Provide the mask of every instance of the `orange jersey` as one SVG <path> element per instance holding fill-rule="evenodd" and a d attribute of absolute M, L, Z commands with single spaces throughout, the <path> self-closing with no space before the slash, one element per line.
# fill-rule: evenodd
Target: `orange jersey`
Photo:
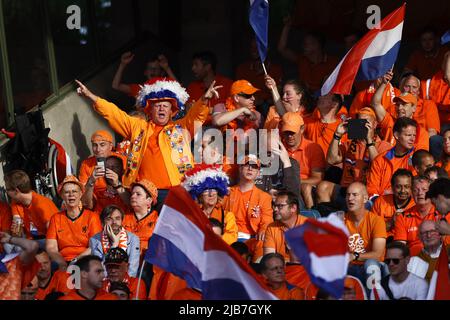
<path fill-rule="evenodd" d="M 318 117 L 313 115 L 311 118 L 305 118 L 305 126 L 304 137 L 320 145 L 322 149 L 324 155 L 326 155 L 330 144 L 337 127 L 342 121 L 339 119 L 332 123 L 323 123 Z M 347 141 L 347 135 L 344 135 L 341 140 L 341 142 Z"/>
<path fill-rule="evenodd" d="M 40 235 L 45 235 L 47 231 L 47 224 L 52 216 L 59 211 L 55 204 L 54 204 L 52 200 L 33 191 L 32 192 L 32 199 L 31 204 L 27 207 L 17 203 L 12 203 L 11 207 L 11 211 L 12 215 L 20 215 L 23 220 L 25 233 L 29 239 L 31 237 L 30 228 L 30 224 L 31 222 L 38 231 Z"/>
<path fill-rule="evenodd" d="M 431 55 L 427 53 L 420 49 L 414 51 L 411 55 L 405 68 L 406 68 L 414 72 L 415 76 L 416 74 L 419 79 L 428 79 L 432 77 L 436 72 L 440 70 L 445 54 L 448 50 L 447 48 L 443 47 L 439 47 L 437 52 Z"/>
<path fill-rule="evenodd" d="M 358 92 L 354 98 L 350 107 L 349 112 L 349 116 L 354 119 L 357 118 L 357 113 L 358 115 L 359 110 L 365 107 L 370 107 L 372 98 L 376 90 L 373 84 L 368 87 L 368 89 Z M 394 87 L 390 84 L 388 84 L 385 89 L 382 97 L 381 104 L 386 108 L 393 103 L 393 99 L 400 94 L 400 90 Z"/>
<path fill-rule="evenodd" d="M 215 86 L 223 86 L 222 88 L 218 89 L 219 95 L 218 99 L 214 97 L 210 101 L 210 105 L 213 106 L 219 103 L 225 103 L 226 98 L 229 96 L 231 88 L 233 81 L 226 77 L 216 74 L 214 80 L 216 81 Z M 186 89 L 188 94 L 189 94 L 189 98 L 188 102 L 198 101 L 206 92 L 208 88 L 202 81 L 198 80 L 190 83 Z"/>
<path fill-rule="evenodd" d="M 356 140 L 349 140 L 340 144 L 341 154 L 343 158 L 343 172 L 340 185 L 347 188 L 352 182 L 366 182 L 367 170 L 368 172 L 370 164 L 369 151 L 364 142 Z M 375 142 L 375 147 L 380 154 L 392 148 L 392 145 L 382 140 L 376 135 Z"/>
<path fill-rule="evenodd" d="M 431 206 L 427 216 L 421 217 L 416 205 L 397 217 L 394 229 L 394 240 L 399 241 L 406 241 L 410 249 L 411 256 L 418 255 L 423 248 L 423 245 L 419 238 L 419 227 L 422 222 L 426 220 L 439 221 L 441 217 L 439 213 L 436 210 L 434 206 Z"/>
<path fill-rule="evenodd" d="M 286 262 L 290 262 L 290 249 L 285 240 L 284 234 L 289 228 L 280 221 L 276 221 L 269 224 L 266 230 L 263 248 L 268 248 L 275 249 L 275 253 L 276 252 L 284 256 Z M 294 227 L 304 224 L 307 219 L 307 217 L 298 214 Z"/>
<path fill-rule="evenodd" d="M 85 251 L 89 246 L 89 239 L 96 234 L 102 231 L 102 227 L 99 216 L 94 212 L 87 209 L 83 209 L 79 216 L 74 220 L 69 217 L 65 210 L 54 215 L 50 220 L 50 224 L 47 233 L 47 239 L 52 239 L 57 240 L 58 245 L 58 249 L 60 253 L 66 261 L 70 261 Z"/>
<path fill-rule="evenodd" d="M 184 288 L 174 293 L 169 299 L 170 300 L 202 300 L 202 293 L 199 291 L 195 290 L 191 288 Z"/>
<path fill-rule="evenodd" d="M 136 293 L 137 295 L 137 300 L 147 300 L 147 293 L 146 286 L 143 280 L 126 275 L 124 279 L 121 282 L 125 283 L 128 287 L 130 291 L 130 300 L 136 300 Z M 111 284 L 111 282 L 110 281 L 106 279 L 103 283 L 103 289 L 105 292 L 109 292 L 109 288 Z M 139 287 L 139 292 L 138 289 L 138 285 Z"/>
<path fill-rule="evenodd" d="M 1 272 L 0 275 L 0 300 L 21 300 L 21 290 L 27 286 L 32 280 L 40 269 L 41 265 L 36 259 L 27 265 L 23 264 L 20 259 L 20 255 L 14 254 L 5 256 L 2 260 L 7 270 L 5 273 Z"/>
<path fill-rule="evenodd" d="M 119 195 L 113 191 L 109 192 L 107 188 L 105 191 L 100 193 L 96 195 L 94 195 L 94 203 L 95 203 L 93 211 L 99 214 L 101 213 L 101 212 L 106 206 L 111 205 L 115 205 L 119 207 L 125 212 L 129 211 L 130 210 L 129 206 L 125 203 Z"/>
<path fill-rule="evenodd" d="M 133 233 L 139 237 L 140 241 L 141 255 L 147 250 L 148 246 L 148 242 L 153 233 L 157 221 L 158 215 L 157 211 L 153 211 L 148 214 L 139 221 L 134 213 L 126 213 L 122 224 L 126 231 Z"/>
<path fill-rule="evenodd" d="M 67 284 L 67 280 L 69 279 L 69 275 L 66 271 L 57 270 L 51 277 L 50 281 L 48 283 L 45 287 L 39 287 L 35 297 L 36 300 L 43 300 L 45 299 L 47 295 L 53 292 L 61 292 L 65 294 L 69 293 L 72 289 L 69 288 Z"/>
<path fill-rule="evenodd" d="M 307 57 L 303 55 L 298 55 L 298 72 L 300 80 L 312 91 L 319 90 L 324 82 L 327 78 L 333 71 L 339 62 L 339 59 L 333 56 L 325 55 L 323 61 L 316 63 L 311 62 Z"/>
<path fill-rule="evenodd" d="M 378 197 L 375 201 L 371 211 L 375 214 L 383 218 L 387 226 L 389 225 L 394 218 L 394 216 L 397 216 L 407 210 L 411 208 L 415 205 L 414 199 L 411 197 L 410 199 L 404 207 L 398 207 L 396 206 L 393 194 L 388 194 L 390 195 L 385 195 Z M 387 230 L 388 236 L 393 236 L 393 225 Z"/>
<path fill-rule="evenodd" d="M 186 281 L 180 278 L 169 272 L 163 270 L 156 266 L 153 267 L 154 275 L 152 279 L 148 300 L 169 300 L 176 293 L 188 287 Z"/>
<path fill-rule="evenodd" d="M 325 171 L 326 163 L 324 154 L 322 149 L 319 144 L 313 142 L 303 137 L 299 146 L 295 151 L 288 150 L 289 156 L 297 161 L 300 167 L 300 178 L 301 180 L 310 178 L 312 171 Z"/>
<path fill-rule="evenodd" d="M 393 128 L 395 123 L 395 119 L 387 112 L 384 118 L 379 124 L 380 129 L 380 135 L 382 139 L 388 142 L 395 147 L 396 141 L 394 135 Z M 416 150 L 423 149 L 429 151 L 429 136 L 428 132 L 425 127 L 421 127 L 420 125 L 416 127 L 416 138 L 414 146 Z"/>
<path fill-rule="evenodd" d="M 409 151 L 403 158 L 395 157 L 394 152 L 395 148 L 391 149 L 378 155 L 373 161 L 367 175 L 367 190 L 370 196 L 375 194 L 382 195 L 392 193 L 390 180 L 395 171 L 401 168 L 407 169 L 414 172 L 414 169 L 412 165 L 412 157 L 414 150 L 414 148 Z"/>
<path fill-rule="evenodd" d="M 272 293 L 276 296 L 281 300 L 305 300 L 305 292 L 301 288 L 289 286 L 292 288 L 288 288 L 288 286 L 285 282 L 279 289 L 271 289 Z"/>
<path fill-rule="evenodd" d="M 218 220 L 223 226 L 223 231 L 222 238 L 226 243 L 230 245 L 238 240 L 238 228 L 236 222 L 235 217 L 233 213 L 229 211 L 225 211 L 219 203 L 212 211 L 209 218 L 213 218 Z"/>
<path fill-rule="evenodd" d="M 255 186 L 250 190 L 246 192 L 241 192 L 239 186 L 230 187 L 230 194 L 224 198 L 223 206 L 225 210 L 233 212 L 235 214 L 238 231 L 252 235 L 266 230 L 267 226 L 273 221 L 273 212 L 271 204 L 272 200 L 271 196 L 267 193 L 259 189 Z"/>
<path fill-rule="evenodd" d="M 353 253 L 354 252 L 363 253 L 372 251 L 373 240 L 377 238 L 387 238 L 385 221 L 382 218 L 371 212 L 366 212 L 364 217 L 357 227 L 355 226 L 353 221 L 350 218 L 350 214 L 346 212 L 344 219 L 345 224 L 349 231 L 350 235 L 348 241 L 349 252 Z M 355 261 L 351 263 L 361 264 L 361 261 Z M 383 259 L 383 255 L 378 258 L 380 261 Z"/>
<path fill-rule="evenodd" d="M 99 290 L 95 296 L 91 299 L 89 299 L 81 294 L 78 290 L 72 290 L 66 295 L 59 298 L 58 300 L 119 300 L 117 296 L 113 294 L 107 293 L 102 290 Z"/>
<path fill-rule="evenodd" d="M 443 71 L 439 71 L 432 77 L 430 81 L 422 81 L 421 86 L 421 97 L 424 99 L 428 99 L 433 100 L 436 104 L 439 112 L 439 116 L 441 124 L 450 123 L 450 89 L 448 85 L 443 78 Z"/>

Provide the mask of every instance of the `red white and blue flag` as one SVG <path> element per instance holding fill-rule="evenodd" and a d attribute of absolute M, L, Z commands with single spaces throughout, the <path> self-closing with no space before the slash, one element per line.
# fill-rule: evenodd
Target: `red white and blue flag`
<path fill-rule="evenodd" d="M 228 245 L 212 231 L 209 221 L 206 216 L 183 187 L 177 186 L 170 190 L 160 214 L 152 236 L 149 242 L 149 247 L 145 256 L 146 261 L 178 276 L 185 280 L 190 288 L 201 289 L 203 299 L 210 300 L 270 300 L 276 298 L 262 282 L 246 262 Z"/>
<path fill-rule="evenodd" d="M 405 3 L 399 8 L 391 13 L 380 22 L 380 26 L 371 30 L 352 47 L 325 82 L 321 89 L 321 96 L 330 93 L 349 95 L 355 80 L 374 80 L 383 75 L 394 66 L 397 57 L 401 40 L 404 21 L 405 9 Z"/>
<path fill-rule="evenodd" d="M 250 0 L 249 22 L 255 33 L 257 47 L 262 64 L 266 59 L 268 47 L 268 30 L 269 8 L 269 4 L 268 0 Z"/>
<path fill-rule="evenodd" d="M 301 226 L 286 231 L 285 236 L 288 243 L 295 255 L 299 258 L 306 270 L 313 284 L 327 292 L 338 299 L 342 296 L 344 289 L 344 283 L 347 272 L 349 259 L 348 246 L 348 239 L 349 233 L 343 221 L 333 213 L 326 218 L 309 219 Z"/>

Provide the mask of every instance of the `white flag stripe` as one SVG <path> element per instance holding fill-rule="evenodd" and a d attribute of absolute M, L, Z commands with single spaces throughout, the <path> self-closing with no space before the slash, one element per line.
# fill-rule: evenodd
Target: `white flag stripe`
<path fill-rule="evenodd" d="M 366 59 L 374 57 L 381 56 L 385 55 L 388 51 L 394 47 L 397 42 L 401 41 L 402 33 L 403 21 L 394 28 L 386 31 L 382 31 L 378 33 L 369 46 L 366 51 L 362 59 Z"/>
<path fill-rule="evenodd" d="M 347 273 L 348 264 L 349 258 L 349 254 L 347 253 L 344 255 L 337 255 L 322 257 L 320 257 L 313 253 L 310 253 L 311 265 L 311 269 L 314 275 L 323 279 L 330 282 L 338 280 L 343 278 Z"/>

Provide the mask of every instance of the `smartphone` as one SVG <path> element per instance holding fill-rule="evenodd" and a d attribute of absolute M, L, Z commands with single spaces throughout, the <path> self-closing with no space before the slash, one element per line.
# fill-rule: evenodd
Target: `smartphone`
<path fill-rule="evenodd" d="M 354 139 L 362 140 L 366 138 L 367 137 L 368 129 L 366 126 L 367 120 L 365 119 L 352 119 L 348 120 L 348 138 L 353 140 Z"/>
<path fill-rule="evenodd" d="M 100 158 L 97 158 L 97 166 L 101 166 L 103 169 L 104 172 L 105 170 L 105 164 L 106 158 L 102 157 L 98 157 Z"/>

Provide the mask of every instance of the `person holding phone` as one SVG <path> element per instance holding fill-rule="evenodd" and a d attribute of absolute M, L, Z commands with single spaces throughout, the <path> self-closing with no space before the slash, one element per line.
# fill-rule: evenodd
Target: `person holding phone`
<path fill-rule="evenodd" d="M 318 203 L 331 202 L 333 206 L 341 209 L 345 209 L 345 193 L 348 186 L 353 182 L 366 182 L 366 175 L 371 163 L 379 153 L 386 151 L 393 147 L 388 142 L 384 141 L 377 135 L 375 130 L 377 123 L 375 114 L 372 109 L 366 107 L 359 110 L 356 120 L 361 120 L 354 126 L 348 126 L 353 119 L 347 119 L 339 124 L 335 131 L 332 141 L 329 146 L 326 158 L 329 165 L 343 165 L 343 174 L 339 185 L 325 180 L 320 183 L 317 188 Z M 342 142 L 340 142 L 345 133 L 356 138 Z"/>

